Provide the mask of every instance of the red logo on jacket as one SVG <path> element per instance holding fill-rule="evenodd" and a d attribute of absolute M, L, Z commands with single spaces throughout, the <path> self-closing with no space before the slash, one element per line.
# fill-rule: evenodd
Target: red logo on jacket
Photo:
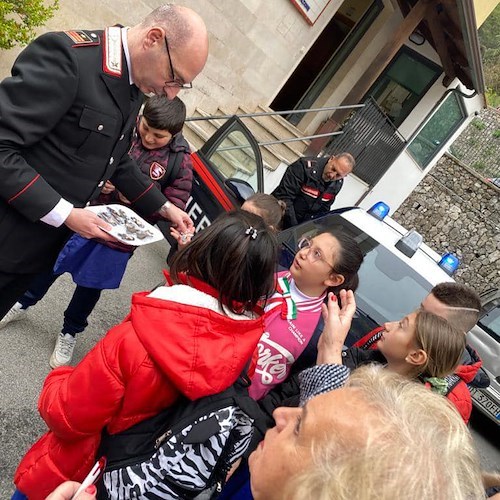
<path fill-rule="evenodd" d="M 166 171 L 165 167 L 164 167 L 159 163 L 155 161 L 150 166 L 150 175 L 151 179 L 155 180 L 155 181 L 160 179 L 165 175 Z"/>

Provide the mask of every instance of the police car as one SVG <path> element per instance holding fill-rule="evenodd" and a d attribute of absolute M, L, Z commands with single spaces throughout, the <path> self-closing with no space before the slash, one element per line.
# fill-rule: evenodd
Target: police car
<path fill-rule="evenodd" d="M 483 362 L 483 368 L 491 380 L 489 387 L 482 389 L 470 388 L 470 390 L 475 406 L 483 413 L 498 425 L 500 425 L 500 290 L 496 289 L 491 289 L 481 294 L 482 308 L 480 318 L 477 324 L 468 334 L 468 343 L 477 351 Z"/>
<path fill-rule="evenodd" d="M 357 311 L 345 344 L 349 347 L 369 332 L 385 322 L 399 319 L 418 308 L 433 286 L 439 283 L 454 281 L 451 276 L 460 263 L 451 253 L 441 256 L 424 243 L 421 236 L 414 231 L 408 231 L 387 215 L 389 208 L 383 203 L 377 203 L 368 211 L 356 207 L 334 210 L 329 214 L 288 229 L 280 233 L 278 238 L 281 243 L 280 268 L 289 268 L 295 255 L 299 239 L 304 236 L 312 236 L 316 233 L 331 229 L 345 232 L 355 239 L 363 252 L 364 260 L 359 272 L 359 286 L 356 292 Z M 474 406 L 499 424 L 500 393 L 499 389 L 500 357 L 500 294 L 497 290 L 484 297 L 484 305 L 481 320 L 468 335 L 468 342 L 479 354 L 483 361 L 483 366 L 491 381 L 491 386 L 485 389 L 470 388 Z M 322 329 L 322 319 L 316 329 Z"/>

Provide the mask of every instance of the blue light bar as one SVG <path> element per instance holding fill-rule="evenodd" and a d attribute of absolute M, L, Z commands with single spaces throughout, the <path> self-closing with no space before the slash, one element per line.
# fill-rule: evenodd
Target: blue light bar
<path fill-rule="evenodd" d="M 450 253 L 445 253 L 442 257 L 438 265 L 450 276 L 455 272 L 459 265 L 459 259 L 454 255 Z"/>
<path fill-rule="evenodd" d="M 388 214 L 390 210 L 390 207 L 385 203 L 381 201 L 380 201 L 376 203 L 367 211 L 367 212 L 374 217 L 379 220 L 383 220 Z"/>

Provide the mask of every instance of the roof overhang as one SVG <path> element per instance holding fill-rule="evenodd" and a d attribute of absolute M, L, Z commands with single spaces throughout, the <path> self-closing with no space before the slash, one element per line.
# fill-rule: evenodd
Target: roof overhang
<path fill-rule="evenodd" d="M 427 0 L 428 6 L 427 13 L 418 28 L 438 54 L 445 74 L 443 84 L 448 87 L 456 76 L 468 89 L 474 90 L 479 94 L 485 94 L 485 85 L 475 13 L 473 0 L 443 0 L 439 1 Z M 426 0 L 398 0 L 402 12 L 405 17 L 417 3 Z"/>

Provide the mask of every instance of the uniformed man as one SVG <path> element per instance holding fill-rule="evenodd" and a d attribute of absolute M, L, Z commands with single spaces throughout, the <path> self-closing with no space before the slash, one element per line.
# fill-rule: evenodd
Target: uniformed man
<path fill-rule="evenodd" d="M 192 222 L 187 214 L 170 203 L 128 156 L 131 133 L 142 99 L 139 90 L 146 94 L 163 94 L 172 99 L 182 88 L 190 88 L 192 81 L 204 67 L 208 52 L 208 38 L 204 22 L 196 13 L 186 7 L 166 5 L 156 9 L 139 24 L 131 28 L 111 27 L 101 31 L 77 30 L 44 34 L 33 42 L 19 55 L 12 69 L 12 76 L 0 83 L 0 319 L 29 285 L 33 276 L 51 267 L 59 251 L 72 230 L 86 237 L 113 238 L 99 228 L 107 225 L 92 212 L 82 208 L 98 195 L 108 178 L 133 204 L 135 209 L 145 216 L 157 211 L 184 231 L 192 231 Z"/>
<path fill-rule="evenodd" d="M 350 153 L 342 153 L 338 155 L 324 158 L 308 157 L 301 158 L 288 167 L 278 187 L 273 191 L 272 195 L 285 202 L 287 206 L 283 223 L 284 229 L 325 214 L 329 211 L 336 197 L 343 185 L 343 179 L 354 169 L 355 161 Z"/>

